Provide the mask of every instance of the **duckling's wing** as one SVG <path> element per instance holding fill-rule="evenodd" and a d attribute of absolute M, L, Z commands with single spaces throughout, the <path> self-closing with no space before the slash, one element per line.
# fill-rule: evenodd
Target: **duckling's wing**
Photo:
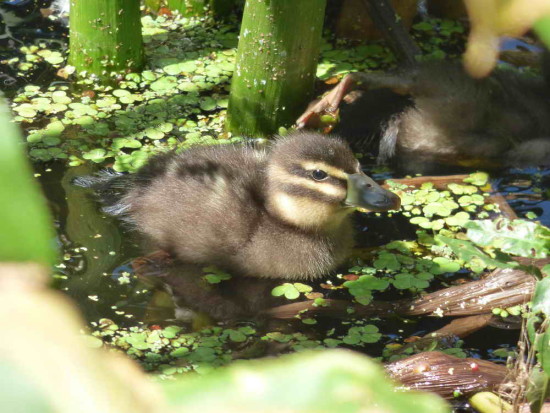
<path fill-rule="evenodd" d="M 173 253 L 185 262 L 217 262 L 216 257 L 227 257 L 235 253 L 250 237 L 263 209 L 264 153 L 251 148 L 220 145 L 211 147 L 194 148 L 162 160 L 162 164 L 150 163 L 148 168 L 138 172 L 138 177 L 132 188 L 117 205 L 121 206 L 123 214 L 128 214 L 135 223 L 138 230 L 148 236 L 161 248 Z"/>

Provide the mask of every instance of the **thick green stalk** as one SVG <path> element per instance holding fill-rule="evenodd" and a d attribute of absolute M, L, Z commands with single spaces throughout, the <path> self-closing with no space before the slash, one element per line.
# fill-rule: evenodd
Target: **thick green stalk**
<path fill-rule="evenodd" d="M 133 71 L 141 69 L 144 63 L 144 58 L 140 15 L 139 0 L 71 0 L 70 17 L 70 52 L 69 63 L 75 67 L 80 72 L 85 71 L 96 75 L 102 78 L 107 78 L 111 73 L 121 72 L 129 69 Z"/>
<path fill-rule="evenodd" d="M 248 0 L 244 11 L 237 56 L 236 68 L 232 82 L 228 114 L 228 128 L 233 134 L 255 136 L 268 136 L 274 134 L 280 126 L 290 126 L 305 108 L 312 94 L 316 70 L 326 0 Z"/>

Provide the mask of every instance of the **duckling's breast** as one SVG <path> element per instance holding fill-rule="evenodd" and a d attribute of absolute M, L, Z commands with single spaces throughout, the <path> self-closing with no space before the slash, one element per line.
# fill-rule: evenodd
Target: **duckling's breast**
<path fill-rule="evenodd" d="M 235 269 L 244 275 L 269 278 L 294 279 L 313 279 L 328 275 L 349 258 L 354 244 L 352 222 L 348 219 L 343 220 L 340 226 L 329 233 L 323 232 L 306 232 L 284 225 L 272 220 L 264 216 L 254 235 L 235 256 L 233 262 Z"/>

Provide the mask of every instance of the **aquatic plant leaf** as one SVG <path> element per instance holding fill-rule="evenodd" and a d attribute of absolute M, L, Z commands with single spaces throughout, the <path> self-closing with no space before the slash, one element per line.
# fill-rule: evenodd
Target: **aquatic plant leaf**
<path fill-rule="evenodd" d="M 94 149 L 90 151 L 83 153 L 82 157 L 85 159 L 91 160 L 95 162 L 100 162 L 104 160 L 106 156 L 106 151 L 103 149 Z"/>
<path fill-rule="evenodd" d="M 228 273 L 221 270 L 214 266 L 209 266 L 202 269 L 205 274 L 204 279 L 209 283 L 213 284 L 217 284 L 223 281 L 231 279 L 231 275 Z"/>
<path fill-rule="evenodd" d="M 550 229 L 534 222 L 519 220 L 510 221 L 506 219 L 502 218 L 493 221 L 489 220 L 475 221 L 469 222 L 464 226 L 468 229 L 467 234 L 470 239 L 480 246 L 498 248 L 505 252 L 523 257 L 538 258 L 543 258 L 547 257 L 550 249 Z"/>
<path fill-rule="evenodd" d="M 489 176 L 487 173 L 483 172 L 477 172 L 470 174 L 466 179 L 465 177 L 464 182 L 469 183 L 476 186 L 481 186 L 479 187 L 485 186 L 488 182 Z"/>
<path fill-rule="evenodd" d="M 283 283 L 285 284 L 273 288 L 272 292 L 271 292 L 273 296 L 280 296 L 284 295 L 287 299 L 295 299 L 299 297 L 300 295 L 300 291 L 296 288 L 294 284 L 288 283 Z"/>
<path fill-rule="evenodd" d="M 335 339 L 329 338 L 327 338 L 323 340 L 323 342 L 327 347 L 332 348 L 338 347 L 342 342 L 342 340 Z"/>
<path fill-rule="evenodd" d="M 465 211 L 461 211 L 450 217 L 445 218 L 445 223 L 450 226 L 457 226 L 461 227 L 465 225 L 470 219 L 470 215 L 466 212 Z"/>
<path fill-rule="evenodd" d="M 471 242 L 466 240 L 461 240 L 440 235 L 436 235 L 435 240 L 440 243 L 449 246 L 455 255 L 474 271 L 479 272 L 486 267 L 491 267 L 506 268 L 515 265 L 504 261 L 494 259 L 478 248 Z"/>
<path fill-rule="evenodd" d="M 434 274 L 453 273 L 459 271 L 461 267 L 459 263 L 450 260 L 444 257 L 437 257 L 433 259 L 433 264 L 436 264 L 429 271 Z"/>
<path fill-rule="evenodd" d="M 242 331 L 230 329 L 228 330 L 227 330 L 230 340 L 234 342 L 243 342 L 247 340 L 247 338 L 245 334 Z"/>
<path fill-rule="evenodd" d="M 380 340 L 381 336 L 377 327 L 373 325 L 367 325 L 363 326 L 357 326 L 351 327 L 348 331 L 347 335 L 342 338 L 342 340 L 345 344 L 352 345 L 356 345 L 362 343 L 374 343 Z"/>
<path fill-rule="evenodd" d="M 547 277 L 537 282 L 532 300 L 532 312 L 542 312 L 548 317 L 550 317 L 550 278 Z"/>
<path fill-rule="evenodd" d="M 126 342 L 132 346 L 133 347 L 139 350 L 145 350 L 150 348 L 151 346 L 147 341 L 148 336 L 144 333 L 131 333 L 130 335 L 125 338 Z"/>
<path fill-rule="evenodd" d="M 179 333 L 182 329 L 182 327 L 176 326 L 168 326 L 162 330 L 162 335 L 166 338 L 171 339 L 176 337 L 178 332 Z"/>
<path fill-rule="evenodd" d="M 429 283 L 424 273 L 419 277 L 415 274 L 411 273 L 398 273 L 392 281 L 395 288 L 404 290 L 405 289 L 423 289 L 428 287 Z"/>
<path fill-rule="evenodd" d="M 401 264 L 398 260 L 395 254 L 390 253 L 386 252 L 381 252 L 379 258 L 375 260 L 373 264 L 375 268 L 380 269 L 385 269 L 395 271 L 401 268 Z"/>
<path fill-rule="evenodd" d="M 293 283 L 293 286 L 301 293 L 307 293 L 312 291 L 312 287 L 308 285 L 301 283 Z"/>
<path fill-rule="evenodd" d="M 389 281 L 386 279 L 374 277 L 373 275 L 367 274 L 366 275 L 362 275 L 356 280 L 350 281 L 346 281 L 343 285 L 348 288 L 351 295 L 353 295 L 357 302 L 361 304 L 365 305 L 369 304 L 372 300 L 372 290 L 384 291 L 389 285 Z"/>
<path fill-rule="evenodd" d="M 184 357 L 188 354 L 190 350 L 186 347 L 180 347 L 170 352 L 170 356 L 172 357 L 179 358 Z"/>

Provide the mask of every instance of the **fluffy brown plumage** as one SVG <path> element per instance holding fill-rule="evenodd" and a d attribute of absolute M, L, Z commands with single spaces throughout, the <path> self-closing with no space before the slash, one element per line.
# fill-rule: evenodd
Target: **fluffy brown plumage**
<path fill-rule="evenodd" d="M 155 157 L 134 175 L 118 176 L 95 188 L 105 193 L 119 187 L 116 197 L 107 200 L 106 211 L 130 220 L 137 229 L 151 239 L 160 248 L 169 252 L 182 261 L 197 264 L 219 266 L 237 275 L 273 278 L 314 278 L 328 273 L 345 260 L 353 244 L 353 233 L 349 214 L 355 210 L 345 203 L 348 193 L 346 176 L 361 174 L 360 165 L 346 143 L 338 139 L 310 133 L 299 133 L 286 138 L 279 138 L 268 151 L 238 145 L 199 147 L 178 154 L 172 153 Z M 368 182 L 370 193 L 381 195 L 380 205 L 364 205 L 369 208 L 383 210 L 398 206 L 398 197 L 382 189 L 366 176 L 362 175 Z M 328 174 L 321 180 L 316 180 L 310 175 L 319 169 Z"/>
<path fill-rule="evenodd" d="M 544 78 L 521 74 L 512 70 L 495 70 L 490 77 L 482 79 L 472 79 L 458 63 L 433 62 L 421 64 L 414 69 L 405 72 L 389 74 L 371 73 L 355 73 L 341 83 L 341 90 L 337 97 L 334 92 L 328 106 L 337 106 L 341 97 L 350 90 L 360 89 L 352 103 L 341 105 L 341 121 L 334 131 L 359 148 L 365 149 L 370 142 L 377 147 L 380 162 L 390 161 L 404 172 L 428 172 L 438 164 L 480 168 L 545 164 L 550 163 L 550 86 Z M 299 121 L 307 124 L 310 112 Z"/>
<path fill-rule="evenodd" d="M 135 174 L 103 177 L 87 182 L 102 195 L 106 211 L 123 218 L 153 242 L 154 246 L 169 252 L 179 264 L 172 272 L 184 272 L 175 278 L 178 292 L 198 296 L 204 295 L 197 287 L 197 282 L 181 275 L 201 276 L 201 268 L 214 265 L 237 276 L 271 279 L 313 279 L 327 274 L 345 261 L 351 251 L 354 235 L 350 217 L 356 206 L 378 211 L 399 208 L 399 197 L 383 189 L 361 172 L 360 165 L 346 143 L 339 139 L 311 133 L 297 133 L 277 140 L 266 150 L 258 150 L 248 146 L 226 145 L 193 148 L 178 154 L 170 153 L 155 157 Z M 217 298 L 216 304 L 207 305 L 223 307 Z"/>

